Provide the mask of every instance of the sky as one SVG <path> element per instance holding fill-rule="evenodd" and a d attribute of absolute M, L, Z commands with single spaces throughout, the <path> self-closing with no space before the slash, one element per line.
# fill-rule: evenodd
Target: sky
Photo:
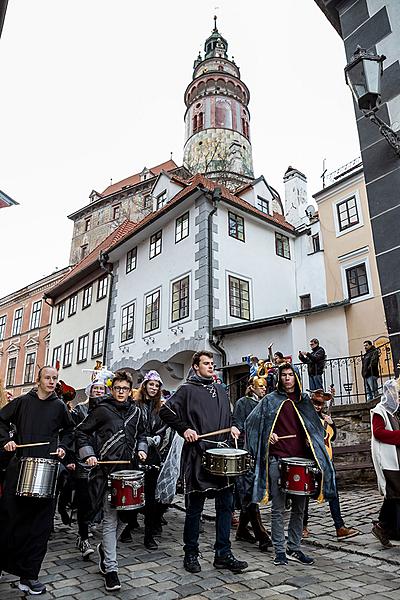
<path fill-rule="evenodd" d="M 67 216 L 89 202 L 89 194 L 94 189 L 100 192 L 114 182 L 168 160 L 172 151 L 176 164 L 182 163 L 184 135 L 184 92 L 192 76 L 193 62 L 213 27 L 213 14 L 218 14 L 218 29 L 229 43 L 228 54 L 233 56 L 250 91 L 251 134 L 255 175 L 262 175 L 283 196 L 283 175 L 290 164 L 306 174 L 310 196 L 322 188 L 321 175 L 325 158 L 327 171 L 332 171 L 357 157 L 360 152 L 350 90 L 345 84 L 343 70 L 346 62 L 342 40 L 312 0 L 201 0 L 146 0 L 34 0 L 10 0 L 0 41 L 0 188 L 18 202 L 19 206 L 0 210 L 0 298 L 68 264 L 72 226 Z"/>

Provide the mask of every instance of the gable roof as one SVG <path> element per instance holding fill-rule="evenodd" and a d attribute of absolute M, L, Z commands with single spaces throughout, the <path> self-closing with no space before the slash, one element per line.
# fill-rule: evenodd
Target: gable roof
<path fill-rule="evenodd" d="M 143 171 L 135 174 L 107 187 L 100 195 L 102 197 L 110 195 L 122 189 L 123 188 L 132 186 L 141 182 L 141 174 Z M 160 174 L 162 170 L 169 171 L 178 168 L 178 165 L 171 159 L 167 161 L 149 169 L 148 170 L 153 177 L 154 177 Z"/>
<path fill-rule="evenodd" d="M 126 220 L 121 224 L 115 230 L 78 263 L 71 268 L 71 269 L 56 285 L 46 292 L 45 296 L 51 298 L 55 298 L 71 286 L 84 274 L 88 274 L 99 268 L 99 257 L 101 252 L 106 252 L 112 245 L 117 243 L 121 239 L 129 236 L 136 226 L 134 222 Z"/>

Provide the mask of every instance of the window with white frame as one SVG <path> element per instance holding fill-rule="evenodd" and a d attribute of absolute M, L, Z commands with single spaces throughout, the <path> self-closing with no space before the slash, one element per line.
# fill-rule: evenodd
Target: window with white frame
<path fill-rule="evenodd" d="M 146 296 L 145 301 L 145 325 L 144 329 L 145 333 L 148 333 L 155 330 L 159 329 L 160 317 L 160 290 L 158 290 Z"/>
<path fill-rule="evenodd" d="M 244 218 L 232 212 L 228 212 L 228 232 L 229 236 L 243 242 L 245 241 Z"/>
<path fill-rule="evenodd" d="M 15 380 L 17 358 L 18 357 L 11 357 L 8 362 L 6 378 L 6 387 L 14 386 Z"/>
<path fill-rule="evenodd" d="M 82 310 L 83 310 L 90 306 L 92 301 L 92 285 L 88 285 L 90 286 L 86 286 L 83 290 L 82 305 Z"/>
<path fill-rule="evenodd" d="M 257 208 L 262 212 L 266 214 L 270 214 L 270 207 L 269 209 L 270 204 L 268 200 L 265 199 L 260 196 L 257 196 Z"/>
<path fill-rule="evenodd" d="M 370 291 L 369 287 L 368 278 L 367 267 L 365 262 L 361 262 L 361 263 L 347 268 L 345 269 L 347 288 L 348 292 L 348 296 L 350 300 L 364 296 L 369 295 Z"/>
<path fill-rule="evenodd" d="M 276 254 L 287 259 L 290 259 L 290 245 L 289 238 L 286 236 L 277 232 L 275 232 L 275 242 Z"/>
<path fill-rule="evenodd" d="M 167 190 L 163 190 L 156 198 L 156 209 L 158 210 L 164 206 L 165 206 L 168 200 L 168 197 Z"/>
<path fill-rule="evenodd" d="M 360 220 L 358 207 L 357 200 L 355 196 L 351 196 L 351 197 L 341 201 L 336 204 L 337 215 L 339 230 L 341 232 L 353 227 L 354 226 L 359 224 Z"/>
<path fill-rule="evenodd" d="M 162 229 L 151 236 L 150 239 L 149 258 L 151 259 L 160 254 L 161 253 L 162 245 Z"/>
<path fill-rule="evenodd" d="M 176 243 L 189 236 L 189 212 L 188 212 L 181 216 L 176 219 L 175 234 L 175 243 Z"/>
<path fill-rule="evenodd" d="M 88 232 L 90 230 L 91 226 L 91 218 L 89 217 L 85 219 L 85 223 L 84 228 L 85 232 Z"/>
<path fill-rule="evenodd" d="M 128 273 L 136 269 L 137 263 L 137 247 L 133 248 L 127 252 L 126 261 L 126 273 Z"/>
<path fill-rule="evenodd" d="M 32 308 L 31 318 L 30 325 L 30 329 L 34 329 L 39 327 L 40 325 L 42 301 L 40 300 L 33 303 Z"/>
<path fill-rule="evenodd" d="M 92 358 L 96 358 L 100 356 L 102 356 L 103 352 L 104 336 L 104 327 L 103 327 L 93 331 L 92 346 Z"/>
<path fill-rule="evenodd" d="M 300 296 L 300 310 L 302 311 L 311 309 L 311 295 L 309 294 L 305 294 Z"/>
<path fill-rule="evenodd" d="M 113 220 L 116 220 L 120 218 L 121 209 L 120 205 L 116 205 L 114 206 L 113 207 Z"/>
<path fill-rule="evenodd" d="M 52 358 L 52 365 L 53 367 L 58 369 L 60 365 L 61 357 L 62 345 L 58 346 L 53 349 Z"/>
<path fill-rule="evenodd" d="M 186 276 L 181 279 L 172 283 L 172 302 L 171 321 L 174 322 L 189 317 L 189 276 Z"/>
<path fill-rule="evenodd" d="M 65 303 L 63 302 L 59 304 L 57 308 L 57 323 L 58 323 L 64 320 L 65 314 Z"/>
<path fill-rule="evenodd" d="M 26 355 L 25 363 L 24 378 L 24 384 L 31 383 L 33 383 L 35 378 L 34 375 L 35 364 L 36 358 L 36 354 L 35 352 L 31 352 Z"/>
<path fill-rule="evenodd" d="M 98 280 L 97 291 L 97 301 L 101 300 L 107 296 L 108 288 L 108 275 L 105 275 L 105 276 Z"/>
<path fill-rule="evenodd" d="M 22 327 L 23 312 L 23 308 L 17 308 L 14 314 L 14 317 L 12 329 L 12 336 L 20 334 Z"/>
<path fill-rule="evenodd" d="M 71 366 L 72 362 L 74 341 L 72 340 L 67 342 L 66 342 L 64 347 L 63 366 L 64 368 L 67 367 Z"/>
<path fill-rule="evenodd" d="M 69 317 L 75 314 L 77 310 L 77 304 L 78 298 L 77 294 L 75 294 L 71 296 L 68 301 L 68 315 Z"/>
<path fill-rule="evenodd" d="M 6 315 L 2 315 L 0 318 L 0 340 L 3 340 L 5 336 L 6 322 Z"/>
<path fill-rule="evenodd" d="M 127 306 L 123 307 L 122 311 L 121 320 L 121 342 L 125 342 L 134 338 L 134 330 L 135 308 L 135 303 L 132 303 Z"/>
<path fill-rule="evenodd" d="M 315 233 L 317 234 L 312 235 L 311 239 L 312 247 L 312 251 L 313 253 L 318 252 L 321 250 L 320 245 L 320 240 L 319 233 Z"/>
<path fill-rule="evenodd" d="M 89 334 L 86 334 L 82 336 L 81 335 L 78 339 L 77 354 L 77 363 L 80 363 L 86 361 L 88 356 Z"/>
<path fill-rule="evenodd" d="M 247 320 L 250 320 L 250 299 L 249 282 L 233 276 L 228 276 L 229 292 L 229 307 L 231 316 Z"/>

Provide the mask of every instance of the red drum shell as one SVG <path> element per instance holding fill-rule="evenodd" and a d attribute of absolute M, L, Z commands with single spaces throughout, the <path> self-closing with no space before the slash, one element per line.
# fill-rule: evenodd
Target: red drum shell
<path fill-rule="evenodd" d="M 110 474 L 111 494 L 111 506 L 117 510 L 133 510 L 142 508 L 145 504 L 144 481 L 144 473 L 140 471 L 128 470 L 118 471 Z"/>
<path fill-rule="evenodd" d="M 320 472 L 315 462 L 307 459 L 295 457 L 283 458 L 279 461 L 280 474 L 281 474 L 279 482 L 280 488 L 288 494 L 309 496 L 314 495 L 318 492 L 320 479 Z"/>

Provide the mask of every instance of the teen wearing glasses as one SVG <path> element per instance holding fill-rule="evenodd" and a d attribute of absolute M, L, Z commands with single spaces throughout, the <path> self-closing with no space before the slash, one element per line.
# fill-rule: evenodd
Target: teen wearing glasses
<path fill-rule="evenodd" d="M 98 461 L 132 460 L 133 467 L 137 466 L 138 460 L 142 462 L 147 459 L 147 442 L 144 422 L 140 409 L 132 400 L 130 396 L 133 382 L 129 373 L 125 371 L 118 371 L 112 381 L 111 396 L 104 396 L 86 418 L 76 429 L 77 448 L 79 452 L 79 458 L 95 469 L 94 475 L 90 477 L 90 490 L 91 496 L 97 504 L 95 510 L 100 508 L 102 503 L 104 513 L 102 542 L 98 546 L 100 572 L 105 578 L 105 587 L 107 591 L 114 591 L 120 589 L 121 585 L 118 577 L 118 567 L 116 549 L 118 539 L 126 524 L 122 522 L 116 510 L 112 508 L 108 500 L 107 487 L 107 482 L 110 472 L 121 469 L 121 465 L 98 465 Z M 92 434 L 96 435 L 97 456 L 91 444 Z"/>

